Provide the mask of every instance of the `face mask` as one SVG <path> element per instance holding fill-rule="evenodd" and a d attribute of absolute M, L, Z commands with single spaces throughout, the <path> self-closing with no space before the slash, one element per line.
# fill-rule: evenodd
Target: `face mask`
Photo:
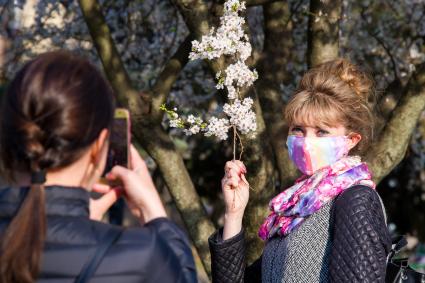
<path fill-rule="evenodd" d="M 349 151 L 346 136 L 322 137 L 301 137 L 290 135 L 292 136 L 288 136 L 287 143 L 290 158 L 301 172 L 307 175 L 312 175 L 316 170 L 330 165 L 337 161 L 343 157 L 347 156 Z"/>

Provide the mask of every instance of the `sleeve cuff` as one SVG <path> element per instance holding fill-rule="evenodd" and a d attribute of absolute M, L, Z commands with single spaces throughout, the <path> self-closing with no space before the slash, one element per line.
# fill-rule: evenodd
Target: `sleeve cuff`
<path fill-rule="evenodd" d="M 212 248 L 213 246 L 215 250 L 220 249 L 224 249 L 239 243 L 244 242 L 244 229 L 242 229 L 239 233 L 232 237 L 224 241 L 222 237 L 223 233 L 223 228 L 221 228 L 218 230 L 209 237 L 209 243 Z"/>
<path fill-rule="evenodd" d="M 143 226 L 147 227 L 145 226 L 154 226 L 159 224 L 168 222 L 172 222 L 169 218 L 165 217 L 160 217 L 156 218 L 152 220 L 151 220 L 143 225 Z"/>

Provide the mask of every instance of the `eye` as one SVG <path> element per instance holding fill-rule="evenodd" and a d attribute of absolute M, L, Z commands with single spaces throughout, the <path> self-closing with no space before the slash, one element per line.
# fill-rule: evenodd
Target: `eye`
<path fill-rule="evenodd" d="M 291 128 L 291 133 L 303 133 L 303 131 L 301 127 L 296 126 Z"/>
<path fill-rule="evenodd" d="M 319 129 L 317 132 L 317 136 L 321 137 L 319 136 L 325 136 L 329 135 L 329 132 L 323 129 Z"/>

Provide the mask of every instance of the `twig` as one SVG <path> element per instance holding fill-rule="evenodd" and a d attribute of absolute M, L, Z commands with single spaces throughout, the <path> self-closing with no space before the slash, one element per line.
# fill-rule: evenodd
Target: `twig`
<path fill-rule="evenodd" d="M 242 156 L 244 151 L 244 147 L 240 136 L 238 132 L 236 130 L 236 134 L 239 141 L 239 146 L 240 144 L 241 149 L 239 157 L 239 160 L 242 160 Z"/>
<path fill-rule="evenodd" d="M 234 125 L 232 126 L 233 130 L 233 161 L 237 160 L 236 159 L 236 137 L 237 139 L 236 126 Z"/>

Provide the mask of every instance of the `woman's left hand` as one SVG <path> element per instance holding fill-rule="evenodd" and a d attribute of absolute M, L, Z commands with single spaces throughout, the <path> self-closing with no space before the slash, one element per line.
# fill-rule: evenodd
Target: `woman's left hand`
<path fill-rule="evenodd" d="M 122 195 L 123 191 L 121 188 L 111 188 L 110 186 L 101 184 L 97 184 L 93 187 L 93 191 L 99 193 L 104 194 L 100 198 L 96 199 L 90 199 L 90 219 L 100 221 L 103 217 L 103 216 L 107 211 L 119 198 Z"/>

